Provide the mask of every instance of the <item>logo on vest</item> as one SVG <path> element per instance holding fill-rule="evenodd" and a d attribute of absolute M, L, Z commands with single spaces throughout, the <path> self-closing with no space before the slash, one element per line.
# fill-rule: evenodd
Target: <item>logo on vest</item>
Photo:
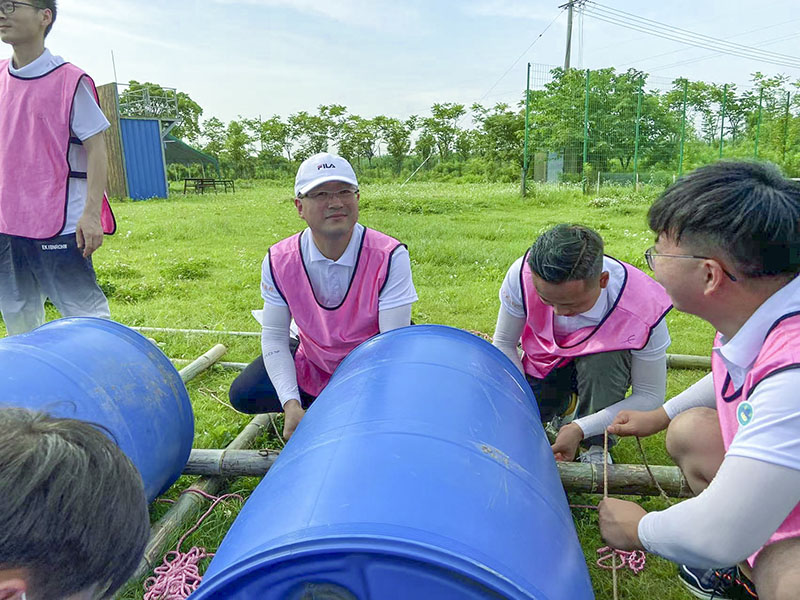
<path fill-rule="evenodd" d="M 754 412 L 752 405 L 749 402 L 745 401 L 740 403 L 736 411 L 738 423 L 742 426 L 746 426 L 752 421 Z"/>
<path fill-rule="evenodd" d="M 318 165 L 317 169 L 319 170 L 324 169 L 332 169 L 336 168 L 334 164 L 328 164 L 322 163 L 324 164 Z"/>
<path fill-rule="evenodd" d="M 67 244 L 41 244 L 41 249 L 46 251 L 49 250 L 63 250 L 68 248 Z"/>

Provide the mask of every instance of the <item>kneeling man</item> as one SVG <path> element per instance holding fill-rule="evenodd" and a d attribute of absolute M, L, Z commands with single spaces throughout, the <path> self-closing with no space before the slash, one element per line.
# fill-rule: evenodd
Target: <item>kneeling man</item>
<path fill-rule="evenodd" d="M 668 296 L 660 285 L 639 269 L 603 254 L 603 240 L 596 232 L 585 226 L 564 224 L 555 227 L 540 235 L 528 252 L 510 266 L 500 291 L 501 304 L 493 343 L 506 354 L 525 375 L 535 394 L 544 424 L 564 414 L 574 412 L 575 420 L 560 428 L 552 449 L 557 460 L 573 460 L 581 444 L 588 450 L 579 457 L 583 462 L 602 462 L 603 431 L 622 409 L 646 410 L 657 407 L 664 401 L 666 385 L 666 352 L 670 339 L 664 317 L 671 308 Z M 516 351 L 521 340 L 522 358 Z M 577 392 L 577 408 L 572 402 Z M 632 393 L 626 397 L 627 389 L 632 386 Z"/>
<path fill-rule="evenodd" d="M 261 291 L 264 302 L 262 317 L 262 354 L 243 371 L 230 387 L 230 400 L 235 409 L 248 413 L 285 411 L 284 437 L 289 439 L 308 407 L 324 388 L 338 365 L 352 349 L 378 333 L 409 325 L 412 305 L 417 298 L 411 275 L 409 254 L 405 246 L 390 236 L 359 224 L 359 192 L 356 176 L 350 164 L 339 156 L 322 153 L 306 159 L 298 170 L 295 186 L 295 203 L 299 216 L 309 225 L 306 229 L 273 245 L 262 264 Z M 289 332 L 292 318 L 296 325 L 296 338 Z"/>

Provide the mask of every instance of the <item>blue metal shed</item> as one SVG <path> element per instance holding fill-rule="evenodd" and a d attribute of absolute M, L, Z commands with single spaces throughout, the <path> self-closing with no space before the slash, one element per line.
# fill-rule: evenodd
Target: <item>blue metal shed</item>
<path fill-rule="evenodd" d="M 160 123 L 158 119 L 142 119 L 120 118 L 120 125 L 123 150 L 125 161 L 128 192 L 129 197 L 136 200 L 156 197 L 161 198 L 167 198 L 167 188 L 165 162 Z"/>

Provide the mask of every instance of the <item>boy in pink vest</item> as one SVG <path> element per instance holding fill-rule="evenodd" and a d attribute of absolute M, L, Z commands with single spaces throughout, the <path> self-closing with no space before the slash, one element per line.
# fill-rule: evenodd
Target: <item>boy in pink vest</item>
<path fill-rule="evenodd" d="M 524 256 L 514 262 L 508 271 L 500 291 L 501 302 L 494 342 L 524 373 L 536 396 L 542 422 L 546 423 L 574 410 L 576 418 L 559 430 L 552 448 L 556 460 L 574 460 L 580 444 L 587 449 L 579 458 L 585 462 L 602 462 L 602 434 L 620 410 L 655 408 L 664 402 L 666 382 L 666 350 L 671 341 L 663 318 L 671 307 L 668 297 L 661 286 L 637 268 L 603 254 L 603 239 L 590 228 L 579 225 L 558 225 L 542 234 Z M 520 341 L 522 348 L 521 359 L 516 348 Z M 577 392 L 577 408 L 571 401 Z M 625 396 L 632 384 L 632 394 Z"/>
<path fill-rule="evenodd" d="M 113 233 L 114 221 L 104 193 L 106 178 L 106 153 L 103 131 L 110 125 L 99 108 L 93 81 L 82 71 L 44 48 L 44 40 L 56 18 L 56 0 L 36 0 L 32 2 L 0 1 L 0 39 L 13 47 L 12 59 L 0 60 L 0 227 L 0 310 L 9 335 L 30 331 L 44 322 L 44 301 L 48 297 L 64 316 L 84 316 L 109 317 L 108 302 L 96 282 L 90 255 L 102 244 L 104 233 Z"/>
<path fill-rule="evenodd" d="M 321 393 L 337 366 L 353 348 L 377 333 L 409 325 L 412 305 L 417 299 L 411 275 L 409 254 L 405 246 L 389 236 L 358 224 L 359 193 L 356 175 L 347 160 L 333 154 L 319 153 L 305 160 L 298 169 L 295 185 L 295 203 L 299 216 L 309 225 L 305 230 L 273 245 L 262 263 L 261 290 L 265 305 L 259 319 L 262 324 L 262 354 L 247 367 L 232 384 L 229 395 L 232 405 L 242 413 L 285 412 L 284 438 L 289 439 L 312 401 Z M 297 336 L 289 328 L 293 318 Z"/>
<path fill-rule="evenodd" d="M 667 428 L 666 448 L 683 471 L 696 497 L 659 512 L 647 513 L 637 504 L 609 498 L 600 505 L 601 531 L 608 544 L 624 550 L 645 549 L 681 564 L 679 575 L 684 584 L 698 597 L 755 598 L 766 600 L 795 599 L 800 593 L 800 460 L 800 277 L 800 186 L 782 177 L 773 165 L 753 163 L 721 162 L 695 170 L 668 189 L 650 209 L 649 222 L 657 241 L 646 253 L 647 261 L 679 310 L 702 317 L 718 330 L 712 346 L 712 373 L 656 410 L 620 413 L 608 431 L 621 435 L 647 436 Z"/>

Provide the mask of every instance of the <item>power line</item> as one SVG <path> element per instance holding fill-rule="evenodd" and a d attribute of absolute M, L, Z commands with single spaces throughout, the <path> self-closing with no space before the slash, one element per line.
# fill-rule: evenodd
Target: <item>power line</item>
<path fill-rule="evenodd" d="M 622 67 L 635 64 L 640 64 L 644 61 L 689 51 L 692 48 L 681 48 L 679 49 L 657 54 L 642 58 L 618 66 Z M 800 18 L 796 18 L 767 26 L 739 33 L 724 39 L 727 40 L 777 27 L 780 27 L 793 22 L 800 21 Z M 782 38 L 777 38 L 767 43 L 776 43 L 797 35 L 796 33 Z M 711 56 L 720 56 L 719 52 L 712 55 L 708 55 L 696 60 L 703 60 Z M 754 45 L 758 47 L 766 44 L 767 42 Z M 613 46 L 607 46 L 597 49 L 600 50 Z M 638 41 L 646 38 L 638 38 L 632 41 Z M 694 59 L 687 59 L 687 63 Z"/>
<path fill-rule="evenodd" d="M 681 61 L 649 68 L 648 71 L 652 72 L 685 65 L 721 56 L 724 54 L 718 52 L 713 54 L 710 54 Z M 777 43 L 800 36 L 800 32 L 795 33 L 759 44 L 759 46 Z"/>
<path fill-rule="evenodd" d="M 542 37 L 563 13 L 566 6 L 561 7 L 561 11 L 555 17 L 517 58 L 511 65 L 485 93 L 476 103 L 480 103 L 489 96 L 492 91 L 530 50 Z M 432 151 L 417 168 L 409 176 L 401 185 L 401 187 L 405 186 L 428 161 L 434 154 Z M 466 114 L 456 121 L 456 125 L 459 124 Z"/>
<path fill-rule="evenodd" d="M 607 17 L 625 21 L 641 27 L 659 30 L 663 33 L 672 35 L 701 43 L 712 44 L 741 52 L 752 52 L 779 60 L 800 61 L 798 57 L 779 53 L 767 52 L 743 45 L 716 38 L 677 27 L 620 10 L 605 6 L 594 1 L 588 0 L 588 8 Z"/>
<path fill-rule="evenodd" d="M 749 50 L 745 51 L 722 47 L 721 42 L 704 42 L 676 35 L 648 26 L 640 25 L 627 20 L 609 16 L 601 13 L 595 12 L 593 8 L 589 8 L 585 13 L 594 18 L 611 24 L 660 37 L 669 40 L 702 48 L 740 57 L 779 65 L 796 69 L 800 69 L 800 58 L 792 58 L 792 60 L 772 58 L 764 54 L 758 54 Z"/>

